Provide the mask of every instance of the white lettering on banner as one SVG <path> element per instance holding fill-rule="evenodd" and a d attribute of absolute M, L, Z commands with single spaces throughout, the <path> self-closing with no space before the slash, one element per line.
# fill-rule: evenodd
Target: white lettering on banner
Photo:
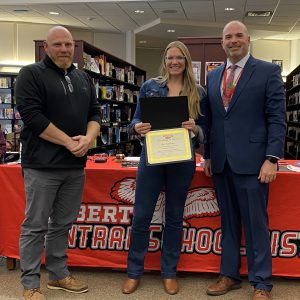
<path fill-rule="evenodd" d="M 113 185 L 110 194 L 109 203 L 104 203 L 103 199 L 97 203 L 82 203 L 76 222 L 72 227 L 69 234 L 69 248 L 90 249 L 95 250 L 128 251 L 130 242 L 131 222 L 133 211 L 135 188 L 135 178 L 124 178 Z M 198 253 L 203 255 L 212 253 L 216 255 L 221 255 L 221 228 L 216 229 L 205 227 L 198 228 L 194 226 L 193 219 L 218 216 L 220 214 L 217 204 L 217 200 L 213 188 L 209 187 L 198 187 L 189 190 L 185 206 L 181 252 L 188 254 Z M 284 231 L 274 230 L 270 232 L 271 252 L 273 257 L 291 258 L 296 256 L 300 257 L 300 231 Z M 162 237 L 164 225 L 165 197 L 164 191 L 162 191 L 159 196 L 151 223 L 150 230 L 150 237 L 148 251 L 153 252 L 161 251 L 162 243 Z M 246 249 L 244 245 L 241 245 L 240 252 L 242 256 L 246 256 Z M 113 199 L 117 203 L 110 203 Z"/>
<path fill-rule="evenodd" d="M 69 248 L 89 249 L 96 250 L 128 251 L 129 248 L 130 226 L 115 226 L 83 224 L 74 224 L 70 230 L 69 239 Z M 216 255 L 221 255 L 221 228 L 214 230 L 211 228 L 196 228 L 190 227 L 183 229 L 183 237 L 181 251 L 182 253 L 191 254 L 197 253 L 200 254 L 208 254 L 212 253 Z M 290 258 L 297 256 L 299 257 L 300 232 L 288 231 L 281 233 L 277 231 L 271 232 L 271 249 L 273 257 Z M 160 250 L 162 245 L 162 239 L 163 225 L 150 225 L 149 252 L 156 252 Z M 242 256 L 246 255 L 245 247 L 241 245 L 240 252 Z"/>
<path fill-rule="evenodd" d="M 281 235 L 280 247 L 279 254 L 280 257 L 295 257 L 299 251 L 298 250 L 298 246 L 300 249 L 300 244 L 298 245 L 294 242 L 296 241 L 300 241 L 300 232 L 292 231 L 286 231 L 288 232 L 283 232 Z"/>
<path fill-rule="evenodd" d="M 132 215 L 133 211 L 133 206 L 124 205 L 106 204 L 87 204 L 83 203 L 80 208 L 79 214 L 77 218 L 76 223 L 89 223 L 112 224 L 130 224 L 131 222 L 130 216 Z"/>

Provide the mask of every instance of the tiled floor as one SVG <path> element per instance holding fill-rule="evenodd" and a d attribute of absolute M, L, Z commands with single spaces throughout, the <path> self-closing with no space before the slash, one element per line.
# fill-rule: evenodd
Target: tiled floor
<path fill-rule="evenodd" d="M 205 291 L 207 286 L 215 280 L 217 276 L 213 274 L 186 273 L 186 272 L 179 273 L 178 278 L 181 287 L 180 291 L 177 295 L 171 296 L 167 295 L 163 289 L 159 274 L 158 272 L 150 272 L 145 274 L 142 279 L 141 285 L 135 293 L 131 295 L 123 295 L 121 292 L 121 286 L 123 281 L 126 277 L 126 272 L 118 270 L 75 268 L 71 269 L 73 275 L 85 281 L 89 284 L 89 292 L 84 294 L 72 294 L 61 291 L 48 290 L 46 286 L 47 282 L 47 271 L 42 267 L 41 274 L 41 288 L 45 296 L 49 300 L 65 300 L 67 299 L 80 300 L 138 300 L 184 299 L 189 300 L 238 300 L 251 299 L 252 291 L 245 277 L 242 288 L 238 290 L 232 291 L 225 296 L 213 297 L 206 296 Z M 20 269 L 11 271 L 7 270 L 5 260 L 0 258 L 0 299 L 5 300 L 22 299 L 22 287 L 20 283 Z M 300 280 L 292 279 L 274 278 L 273 300 L 300 300 Z"/>

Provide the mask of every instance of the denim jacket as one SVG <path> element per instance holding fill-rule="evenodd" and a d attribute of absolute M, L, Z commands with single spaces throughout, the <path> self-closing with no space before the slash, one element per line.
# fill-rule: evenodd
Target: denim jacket
<path fill-rule="evenodd" d="M 167 97 L 169 89 L 168 90 L 167 82 L 159 82 L 154 79 L 150 79 L 143 83 L 139 93 L 139 98 L 156 97 Z M 199 116 L 197 120 L 195 120 L 197 126 L 199 126 L 199 132 L 197 136 L 193 137 L 193 144 L 196 149 L 199 145 L 204 143 L 205 141 L 204 118 L 204 116 Z M 137 134 L 134 129 L 135 125 L 136 124 L 141 122 L 141 112 L 140 105 L 139 101 L 138 101 L 135 113 L 133 119 L 128 127 L 129 134 Z M 202 86 L 198 86 L 198 90 L 201 101 L 200 102 L 201 104 L 202 99 L 205 99 L 206 92 Z M 201 108 L 203 106 L 200 104 Z M 201 111 L 202 115 L 204 113 Z"/>

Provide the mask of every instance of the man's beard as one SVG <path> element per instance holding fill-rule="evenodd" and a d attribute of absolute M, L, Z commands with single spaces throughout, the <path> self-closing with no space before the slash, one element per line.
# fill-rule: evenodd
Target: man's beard
<path fill-rule="evenodd" d="M 64 59 L 59 58 L 53 59 L 54 63 L 60 68 L 63 69 L 67 69 L 71 66 L 72 62 L 72 57 L 68 58 L 62 58 Z"/>

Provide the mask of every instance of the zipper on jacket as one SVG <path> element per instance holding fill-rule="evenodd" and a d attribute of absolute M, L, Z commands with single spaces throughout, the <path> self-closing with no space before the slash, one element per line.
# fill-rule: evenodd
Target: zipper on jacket
<path fill-rule="evenodd" d="M 66 89 L 62 80 L 60 80 L 61 83 L 63 87 L 65 94 L 66 96 L 67 94 L 67 93 Z"/>

